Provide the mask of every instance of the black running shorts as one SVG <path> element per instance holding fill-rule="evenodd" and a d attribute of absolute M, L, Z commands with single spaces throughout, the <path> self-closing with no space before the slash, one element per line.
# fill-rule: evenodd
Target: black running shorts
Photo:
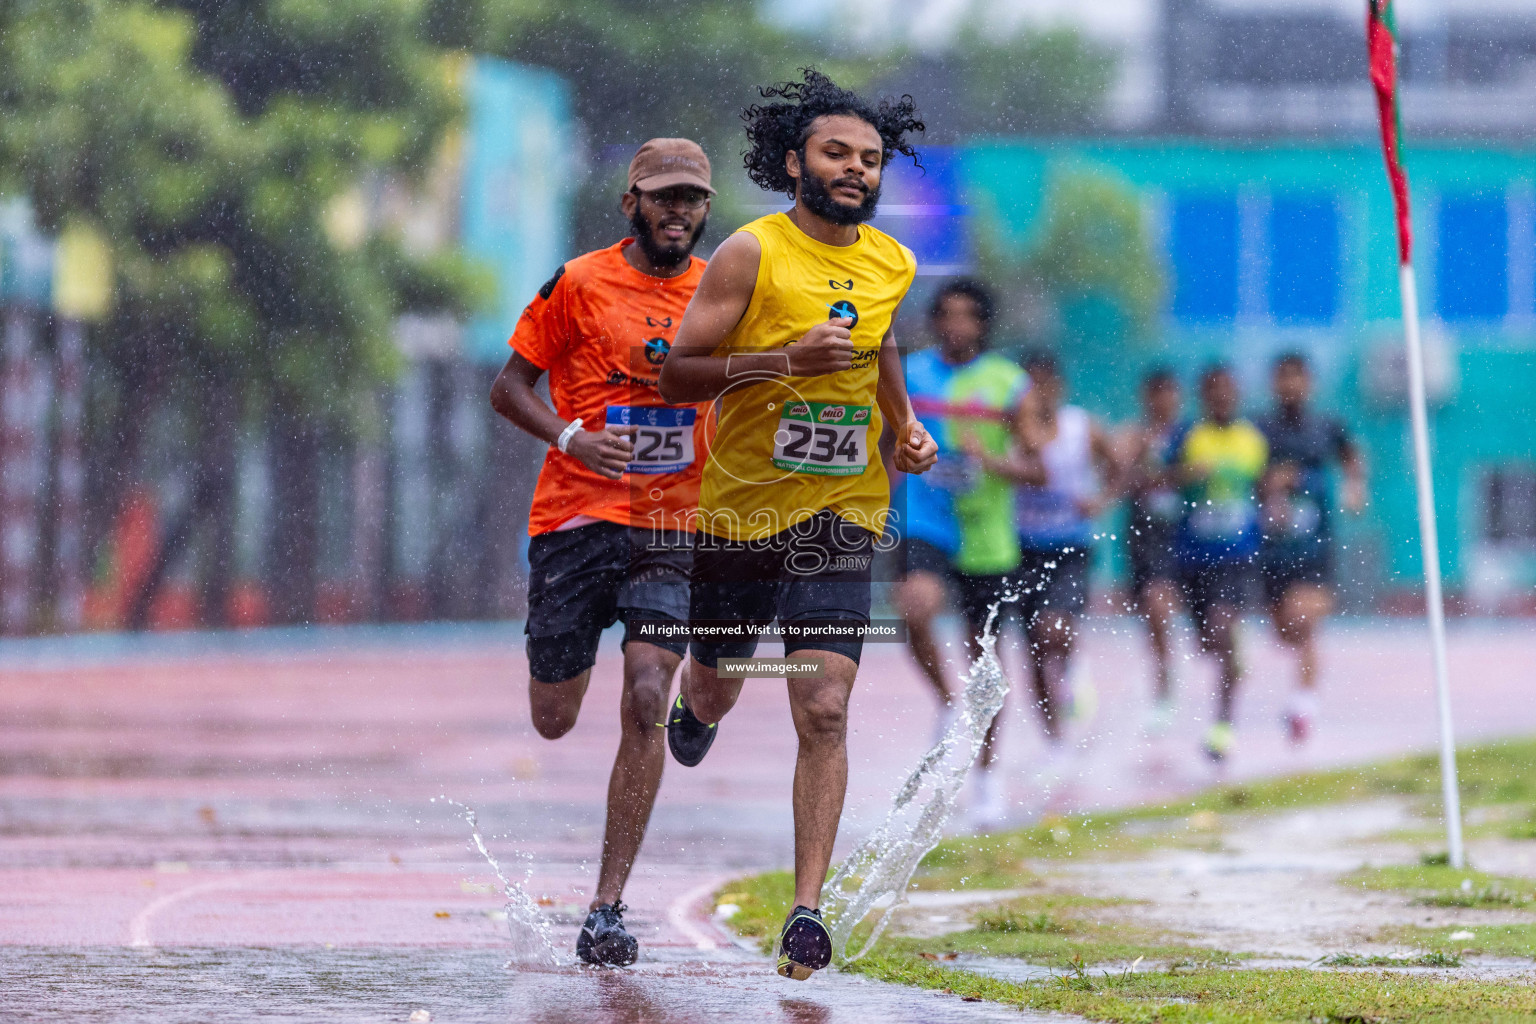
<path fill-rule="evenodd" d="M 530 675 L 539 682 L 555 683 L 576 677 L 593 665 L 602 630 L 622 619 L 626 625 L 624 644 L 631 642 L 631 623 L 644 620 L 686 623 L 688 612 L 688 581 L 692 558 L 692 534 L 635 529 L 602 521 L 568 530 L 539 534 L 530 540 L 529 610 L 526 628 Z M 686 652 L 686 641 L 682 637 L 644 640 L 681 656 Z"/>
<path fill-rule="evenodd" d="M 949 558 L 938 546 L 920 539 L 908 538 L 902 543 L 901 560 L 907 575 L 917 572 L 929 573 L 948 581 L 956 575 Z"/>
<path fill-rule="evenodd" d="M 776 619 L 781 623 L 868 623 L 871 604 L 871 570 L 875 535 L 825 509 L 814 517 L 761 541 L 737 542 L 698 533 L 694 553 L 689 619 L 695 623 L 737 622 L 763 627 Z M 756 639 L 695 640 L 689 649 L 697 662 L 714 669 L 720 658 L 748 658 L 756 651 Z M 843 655 L 858 663 L 863 639 L 825 639 L 812 637 L 786 639 L 786 655 L 803 650 L 820 650 Z"/>
<path fill-rule="evenodd" d="M 1012 592 L 1017 593 L 1019 613 L 1026 626 L 1053 613 L 1073 618 L 1083 616 L 1087 606 L 1090 559 L 1090 551 L 1086 546 L 1077 545 L 1051 550 L 1026 549 L 1021 552 L 1021 566 L 1010 582 Z"/>
<path fill-rule="evenodd" d="M 1131 592 L 1138 602 L 1142 602 L 1151 584 L 1159 580 L 1174 581 L 1178 578 L 1178 567 L 1174 552 L 1176 537 L 1175 530 L 1167 525 L 1144 519 L 1138 523 L 1134 522 L 1127 527 L 1130 532 L 1126 548 Z"/>
<path fill-rule="evenodd" d="M 1312 545 L 1291 547 L 1279 545 L 1266 546 L 1261 550 L 1260 569 L 1265 599 L 1270 606 L 1278 605 L 1293 585 L 1301 584 L 1330 587 L 1333 581 L 1333 568 L 1330 548 L 1325 542 Z"/>
<path fill-rule="evenodd" d="M 1219 605 L 1240 613 L 1246 605 L 1253 569 L 1253 561 L 1250 557 L 1236 560 L 1181 565 L 1179 581 L 1185 601 L 1198 628 L 1203 632 L 1207 627 L 1212 610 Z"/>
<path fill-rule="evenodd" d="M 1000 629 L 1003 622 L 1010 614 L 1016 614 L 1014 607 L 1009 603 L 1002 603 L 1002 599 L 1010 590 L 1013 574 L 969 574 L 956 572 L 954 576 L 961 614 L 970 633 L 975 636 L 982 635 L 992 604 L 999 604 L 999 611 L 995 628 Z"/>

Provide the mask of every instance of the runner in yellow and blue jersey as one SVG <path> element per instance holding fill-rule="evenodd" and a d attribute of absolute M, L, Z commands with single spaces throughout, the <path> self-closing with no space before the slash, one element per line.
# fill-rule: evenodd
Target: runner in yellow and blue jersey
<path fill-rule="evenodd" d="M 1233 705 L 1242 674 L 1235 643 L 1235 629 L 1250 587 L 1261 540 L 1258 487 L 1268 461 L 1268 445 L 1263 434 L 1250 421 L 1238 417 L 1238 387 L 1231 369 L 1219 364 L 1206 369 L 1199 382 L 1203 416 L 1174 438 L 1170 445 L 1173 476 L 1182 489 L 1183 509 L 1175 540 L 1180 579 L 1187 604 L 1196 623 L 1202 652 L 1216 657 L 1220 668 L 1216 722 L 1207 733 L 1204 750 L 1213 761 L 1223 762 L 1233 746 Z"/>

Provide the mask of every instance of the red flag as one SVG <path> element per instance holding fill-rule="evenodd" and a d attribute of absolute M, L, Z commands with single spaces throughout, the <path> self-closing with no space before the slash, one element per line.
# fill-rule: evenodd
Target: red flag
<path fill-rule="evenodd" d="M 1402 130 L 1397 94 L 1397 62 L 1394 15 L 1391 0 L 1368 0 L 1367 40 L 1371 79 L 1377 99 L 1385 161 L 1393 192 L 1398 236 L 1400 262 L 1405 265 L 1411 262 L 1412 235 L 1409 200 L 1409 187 L 1401 149 Z"/>

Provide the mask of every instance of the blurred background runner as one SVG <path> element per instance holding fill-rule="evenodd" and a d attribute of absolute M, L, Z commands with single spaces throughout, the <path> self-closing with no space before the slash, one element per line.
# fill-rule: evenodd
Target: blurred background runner
<path fill-rule="evenodd" d="M 1002 597 L 1006 576 L 1018 567 L 1018 547 L 1011 520 L 1012 484 L 967 455 L 966 446 L 976 441 L 994 456 L 1005 455 L 1028 389 L 1028 376 L 1010 359 L 987 351 L 988 333 L 996 312 L 991 291 L 974 279 L 947 280 L 933 295 L 928 318 L 936 344 L 908 355 L 904 361 L 908 392 L 915 412 L 931 429 L 941 454 L 933 470 L 920 476 L 903 477 L 893 503 L 894 523 L 904 543 L 905 577 L 895 590 L 894 603 L 907 624 L 910 652 L 942 701 L 935 734 L 940 734 L 951 719 L 950 677 L 976 655 L 975 638 L 983 627 L 989 606 Z M 957 599 L 964 627 L 964 647 L 946 658 L 934 632 L 934 618 L 950 606 Z M 993 794 L 983 791 L 979 802 L 989 804 Z"/>
<path fill-rule="evenodd" d="M 1180 605 L 1175 545 L 1182 503 L 1169 469 L 1170 444 L 1180 426 L 1181 394 L 1177 377 L 1171 368 L 1160 364 L 1146 371 L 1140 384 L 1141 420 L 1121 432 L 1120 449 L 1129 494 L 1124 548 L 1127 562 L 1130 605 L 1146 624 L 1154 671 L 1153 706 L 1145 724 L 1148 736 L 1161 736 L 1172 725 L 1176 704 L 1172 643 L 1173 619 Z"/>
<path fill-rule="evenodd" d="M 1200 377 L 1201 417 L 1176 434 L 1171 445 L 1173 476 L 1182 489 L 1183 511 L 1177 532 L 1176 551 L 1181 586 L 1196 629 L 1200 650 L 1215 659 L 1218 669 L 1216 714 L 1203 742 L 1206 755 L 1219 764 L 1229 758 L 1234 744 L 1233 713 L 1242 670 L 1238 639 L 1239 619 L 1246 605 L 1260 542 L 1257 487 L 1267 464 L 1267 442 L 1255 426 L 1238 415 L 1239 391 L 1232 369 L 1219 363 L 1206 369 Z"/>
<path fill-rule="evenodd" d="M 1263 482 L 1263 540 L 1260 557 L 1264 596 L 1277 637 L 1296 652 L 1297 684 L 1283 718 L 1292 743 L 1305 743 L 1317 712 L 1318 671 L 1316 629 L 1334 608 L 1333 490 L 1327 470 L 1336 465 L 1342 476 L 1340 504 L 1345 511 L 1358 514 L 1365 505 L 1365 472 L 1357 447 L 1340 417 L 1315 411 L 1311 403 L 1313 384 L 1307 359 L 1302 353 L 1283 353 L 1274 363 L 1272 378 L 1274 407 L 1256 421 L 1269 446 L 1269 467 Z"/>

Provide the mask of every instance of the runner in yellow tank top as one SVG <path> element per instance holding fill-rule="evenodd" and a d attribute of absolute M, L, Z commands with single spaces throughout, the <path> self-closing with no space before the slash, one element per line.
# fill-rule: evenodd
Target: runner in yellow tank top
<path fill-rule="evenodd" d="M 789 528 L 825 509 L 878 535 L 889 504 L 889 483 L 877 450 L 884 419 L 877 400 L 880 354 L 894 315 L 915 274 L 915 259 L 907 248 L 877 229 L 861 224 L 851 245 L 830 245 L 806 234 L 787 213 L 774 213 L 740 229 L 757 241 L 759 256 L 755 282 L 745 314 L 715 350 L 737 356 L 772 352 L 782 371 L 791 345 L 829 319 L 847 320 L 852 350 L 849 369 L 817 376 L 774 376 L 725 391 L 720 397 L 718 434 L 701 482 L 699 527 L 720 538 L 761 540 Z"/>
<path fill-rule="evenodd" d="M 922 130 L 910 96 L 873 105 L 808 69 L 803 80 L 761 90 L 767 102 L 748 108 L 746 169 L 759 186 L 795 197 L 793 211 L 760 219 L 726 240 L 714 254 L 685 315 L 660 378 L 661 396 L 670 403 L 720 400 L 719 426 L 701 484 L 699 528 L 691 584 L 692 655 L 667 721 L 669 747 L 680 763 L 698 764 L 739 694 L 743 679 L 720 676 L 720 658 L 750 658 L 756 645 L 751 629 L 778 619 L 788 631 L 784 647 L 791 662 L 815 659 L 822 667 L 786 680 L 799 746 L 794 782 L 796 904 L 780 934 L 778 971 L 801 981 L 831 961 L 832 941 L 816 910 L 830 860 L 847 784 L 846 715 L 870 608 L 870 571 L 874 542 L 883 532 L 890 487 L 876 447 L 884 423 L 893 431 L 895 468 L 922 473 L 935 462 L 937 446 L 912 413 L 890 324 L 916 270 L 911 252 L 866 223 L 875 212 L 883 168 L 897 152 L 916 158 L 906 133 Z"/>

